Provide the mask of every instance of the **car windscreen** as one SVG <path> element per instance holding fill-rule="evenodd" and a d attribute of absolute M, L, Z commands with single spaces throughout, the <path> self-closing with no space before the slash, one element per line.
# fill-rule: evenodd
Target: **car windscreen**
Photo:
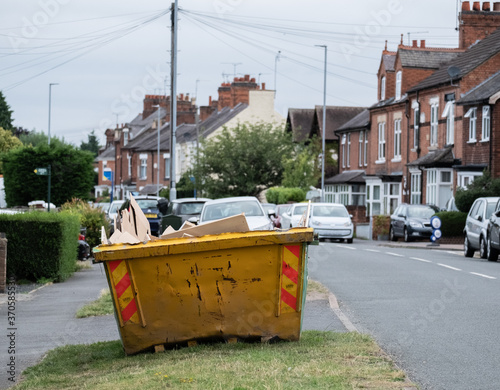
<path fill-rule="evenodd" d="M 494 212 L 495 210 L 496 203 L 490 202 L 487 203 L 486 214 L 486 219 L 489 219 Z"/>
<path fill-rule="evenodd" d="M 232 216 L 244 213 L 246 217 L 253 216 L 264 216 L 263 212 L 257 201 L 239 201 L 237 202 L 217 203 L 209 205 L 206 205 L 202 216 L 202 221 L 208 221 L 215 220 Z"/>
<path fill-rule="evenodd" d="M 141 209 L 156 209 L 157 207 L 157 202 L 159 202 L 155 199 L 140 199 L 135 201 L 137 201 L 137 203 Z"/>
<path fill-rule="evenodd" d="M 317 205 L 312 207 L 312 216 L 317 217 L 342 217 L 347 218 L 349 215 L 346 209 L 343 207 L 325 205 L 317 206 Z"/>
<path fill-rule="evenodd" d="M 204 204 L 204 202 L 193 202 L 191 203 L 180 203 L 178 206 L 178 214 L 183 215 L 193 215 L 200 214 Z"/>
<path fill-rule="evenodd" d="M 293 211 L 293 215 L 301 215 L 306 211 L 307 207 L 307 205 L 299 205 L 301 206 L 296 206 L 294 210 Z"/>
<path fill-rule="evenodd" d="M 111 213 L 117 213 L 117 212 L 120 208 L 122 206 L 123 202 L 119 202 L 115 203 L 112 203 L 110 207 L 108 212 Z"/>
<path fill-rule="evenodd" d="M 429 207 L 411 206 L 409 207 L 408 208 L 408 217 L 413 218 L 415 218 L 430 219 L 436 212 L 433 208 Z"/>

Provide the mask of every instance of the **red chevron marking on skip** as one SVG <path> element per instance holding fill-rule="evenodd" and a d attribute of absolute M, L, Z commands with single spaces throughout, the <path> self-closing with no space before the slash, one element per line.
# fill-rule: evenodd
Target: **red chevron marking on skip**
<path fill-rule="evenodd" d="M 296 310 L 297 299 L 287 291 L 286 290 L 282 288 L 281 293 L 281 300 L 284 302 L 293 309 Z"/>
<path fill-rule="evenodd" d="M 298 281 L 299 273 L 288 264 L 284 261 L 282 263 L 282 274 L 286 276 L 297 285 Z"/>
<path fill-rule="evenodd" d="M 300 257 L 301 247 L 300 245 L 295 245 L 293 246 L 286 246 L 285 248 L 287 249 L 297 257 L 297 258 Z"/>
<path fill-rule="evenodd" d="M 115 287 L 116 291 L 118 297 L 120 297 L 131 284 L 130 280 L 129 275 L 130 274 L 126 273 L 121 280 L 117 283 Z"/>
<path fill-rule="evenodd" d="M 134 299 L 132 299 L 124 310 L 121 311 L 123 321 L 126 322 L 137 312 L 137 308 L 136 303 Z"/>
<path fill-rule="evenodd" d="M 110 271 L 111 271 L 111 273 L 119 266 L 122 261 L 123 260 L 115 260 L 117 261 L 112 261 L 108 262 Z"/>

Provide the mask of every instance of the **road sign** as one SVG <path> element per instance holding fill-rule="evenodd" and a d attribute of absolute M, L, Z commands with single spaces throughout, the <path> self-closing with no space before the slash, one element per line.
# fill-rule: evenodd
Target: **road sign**
<path fill-rule="evenodd" d="M 37 175 L 48 175 L 48 168 L 44 167 L 39 167 L 34 170 L 34 173 Z"/>

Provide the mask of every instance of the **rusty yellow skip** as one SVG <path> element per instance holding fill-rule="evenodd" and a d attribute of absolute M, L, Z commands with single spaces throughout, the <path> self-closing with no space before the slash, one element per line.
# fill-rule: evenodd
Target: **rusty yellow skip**
<path fill-rule="evenodd" d="M 133 245 L 101 245 L 94 249 L 95 260 L 104 264 L 109 285 L 112 293 L 116 317 L 125 352 L 130 355 L 142 351 L 190 341 L 217 338 L 229 340 L 239 339 L 270 339 L 299 340 L 307 281 L 307 244 L 313 241 L 313 228 L 295 228 L 287 231 L 257 231 L 151 241 L 145 244 Z"/>

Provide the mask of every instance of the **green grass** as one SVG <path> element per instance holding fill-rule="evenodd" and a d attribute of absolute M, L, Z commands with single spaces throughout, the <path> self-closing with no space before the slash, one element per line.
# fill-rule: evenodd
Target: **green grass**
<path fill-rule="evenodd" d="M 90 260 L 87 260 L 83 261 L 77 260 L 75 263 L 75 271 L 77 272 L 86 269 L 90 269 L 92 268 L 92 264 Z"/>
<path fill-rule="evenodd" d="M 103 289 L 98 299 L 84 306 L 77 311 L 76 316 L 77 318 L 81 318 L 93 316 L 99 316 L 111 314 L 113 313 L 113 305 L 111 295 L 109 290 Z"/>
<path fill-rule="evenodd" d="M 404 373 L 396 369 L 393 364 L 381 351 L 369 336 L 352 333 L 305 331 L 299 342 L 259 343 L 244 343 L 230 344 L 218 343 L 167 351 L 163 353 L 147 353 L 128 357 L 124 355 L 120 341 L 106 342 L 89 345 L 74 345 L 61 347 L 49 352 L 45 359 L 36 366 L 27 369 L 23 374 L 24 380 L 13 389 L 95 389 L 99 390 L 187 388 L 192 389 L 339 389 L 402 389 L 410 385 L 405 379 Z"/>

